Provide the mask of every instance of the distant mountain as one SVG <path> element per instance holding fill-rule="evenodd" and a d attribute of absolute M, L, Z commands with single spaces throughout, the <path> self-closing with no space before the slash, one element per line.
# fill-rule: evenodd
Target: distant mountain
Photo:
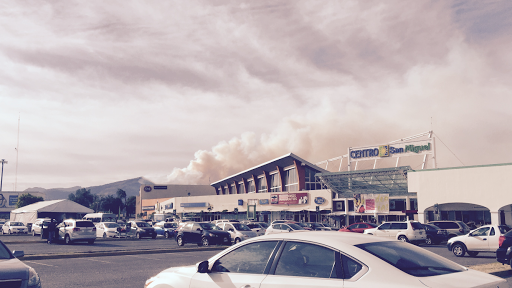
<path fill-rule="evenodd" d="M 144 184 L 148 184 L 150 185 L 155 184 L 150 181 L 142 177 L 130 179 L 102 185 L 98 186 L 86 187 L 86 189 L 90 189 L 91 193 L 103 196 L 110 195 L 116 195 L 117 190 L 121 189 L 125 191 L 127 195 L 127 197 L 139 195 L 140 186 Z M 23 192 L 40 192 L 45 194 L 45 200 L 50 200 L 67 199 L 70 193 L 75 193 L 77 190 L 83 188 L 79 186 L 67 188 L 57 188 L 47 189 L 39 187 L 28 188 Z"/>

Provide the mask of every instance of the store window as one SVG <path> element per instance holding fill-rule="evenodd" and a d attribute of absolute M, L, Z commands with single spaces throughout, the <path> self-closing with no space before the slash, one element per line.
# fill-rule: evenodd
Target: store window
<path fill-rule="evenodd" d="M 279 173 L 275 173 L 270 175 L 270 180 L 271 187 L 270 191 L 273 192 L 281 192 L 281 182 L 279 178 Z"/>
<path fill-rule="evenodd" d="M 295 167 L 284 171 L 285 177 L 284 179 L 285 183 L 285 191 L 298 191 L 298 179 Z"/>
<path fill-rule="evenodd" d="M 257 179 L 257 192 L 260 193 L 265 193 L 267 192 L 267 188 L 266 181 L 265 177 L 261 177 Z"/>
<path fill-rule="evenodd" d="M 238 183 L 238 194 L 245 194 L 245 190 L 243 182 L 239 182 L 241 183 Z"/>
<path fill-rule="evenodd" d="M 389 210 L 392 211 L 402 211 L 406 210 L 406 200 L 404 199 L 390 199 L 389 202 Z"/>
<path fill-rule="evenodd" d="M 308 190 L 318 190 L 322 189 L 320 181 L 315 177 L 315 174 L 318 173 L 318 172 L 312 169 L 306 167 L 305 170 L 305 189 Z"/>
<path fill-rule="evenodd" d="M 254 193 L 256 191 L 255 188 L 254 181 L 252 180 L 248 180 L 247 184 L 248 188 L 248 193 Z"/>
<path fill-rule="evenodd" d="M 347 201 L 348 203 L 348 211 L 354 211 L 354 200 L 349 200 Z"/>
<path fill-rule="evenodd" d="M 236 194 L 236 189 L 234 185 L 231 185 L 229 188 L 229 194 Z"/>

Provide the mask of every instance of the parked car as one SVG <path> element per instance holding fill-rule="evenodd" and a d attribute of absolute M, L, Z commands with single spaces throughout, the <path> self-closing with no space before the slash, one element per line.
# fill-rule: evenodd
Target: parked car
<path fill-rule="evenodd" d="M 118 238 L 125 237 L 127 236 L 126 229 L 123 230 L 117 223 L 113 222 L 100 222 L 95 225 L 96 227 L 96 237 L 107 238 L 109 237 L 114 238 Z"/>
<path fill-rule="evenodd" d="M 28 233 L 28 229 L 22 222 L 14 221 L 7 221 L 2 225 L 2 229 L 1 230 L 2 234 L 26 234 Z"/>
<path fill-rule="evenodd" d="M 330 227 L 326 227 L 320 223 L 312 222 L 304 222 L 303 224 L 308 228 L 309 228 L 314 231 L 331 231 L 331 229 Z"/>
<path fill-rule="evenodd" d="M 451 221 L 445 220 L 447 221 L 432 221 L 427 223 L 427 224 L 431 224 L 436 226 L 442 229 L 445 229 L 448 233 L 448 238 L 451 238 L 460 235 L 464 235 L 470 232 L 470 229 L 464 222 L 460 221 Z"/>
<path fill-rule="evenodd" d="M 444 241 L 448 240 L 448 233 L 445 229 L 441 229 L 438 227 L 434 225 L 426 224 L 422 224 L 426 232 L 427 236 L 426 240 L 425 238 L 425 243 L 429 245 L 435 244 L 439 244 Z"/>
<path fill-rule="evenodd" d="M 278 233 L 283 233 L 299 231 L 303 232 L 310 231 L 312 230 L 306 230 L 302 227 L 294 223 L 274 223 L 276 224 L 272 224 L 269 228 L 267 228 L 265 235 L 273 234 Z"/>
<path fill-rule="evenodd" d="M 156 231 L 155 230 L 150 224 L 145 221 L 139 220 L 135 220 L 137 221 L 130 221 L 129 224 L 131 225 L 127 225 L 127 227 L 129 226 L 131 231 L 131 235 L 135 235 L 136 238 L 141 239 L 147 237 L 154 239 L 156 239 L 157 235 Z"/>
<path fill-rule="evenodd" d="M 499 237 L 499 247 L 496 251 L 496 257 L 497 261 L 503 264 L 507 264 L 511 266 L 512 269 L 512 230 Z"/>
<path fill-rule="evenodd" d="M 420 222 L 416 221 L 406 221 L 402 222 L 396 221 L 398 222 L 386 222 L 378 226 L 379 227 L 364 230 L 363 234 L 376 235 L 374 236 L 386 237 L 404 242 L 419 243 L 425 242 L 426 236 L 426 232 Z"/>
<path fill-rule="evenodd" d="M 219 220 L 215 220 L 214 223 L 215 224 L 227 222 L 240 222 L 239 220 L 231 219 L 217 219 Z"/>
<path fill-rule="evenodd" d="M 220 245 L 230 245 L 232 244 L 230 233 L 224 231 L 219 227 L 212 223 L 206 222 L 187 222 L 183 228 L 179 230 L 176 239 L 178 246 L 182 246 L 187 243 L 193 243 L 199 246 Z"/>
<path fill-rule="evenodd" d="M 42 238 L 43 234 L 42 236 L 42 228 L 44 223 L 46 225 L 51 222 L 51 219 L 49 218 L 39 218 L 33 223 L 32 228 L 32 235 L 34 236 L 41 235 Z"/>
<path fill-rule="evenodd" d="M 55 236 L 60 240 L 64 241 L 65 244 L 70 244 L 73 242 L 85 241 L 90 244 L 94 244 L 96 237 L 96 227 L 92 221 L 86 220 L 82 220 L 68 219 L 57 225 L 58 233 L 59 234 Z"/>
<path fill-rule="evenodd" d="M 267 227 L 268 229 L 268 224 L 264 222 L 250 222 L 246 224 L 252 231 L 256 232 L 257 235 L 260 236 L 265 234 Z"/>
<path fill-rule="evenodd" d="M 342 228 L 337 231 L 342 232 L 349 232 L 362 233 L 365 231 L 363 230 L 375 228 L 379 225 L 377 225 L 373 223 L 358 222 Z"/>
<path fill-rule="evenodd" d="M 0 242 L 0 287 L 17 287 L 38 288 L 42 288 L 39 276 L 35 270 L 18 259 L 19 258 L 24 256 L 24 251 L 15 251 L 11 252 L 1 240 Z"/>
<path fill-rule="evenodd" d="M 223 222 L 216 225 L 224 231 L 228 232 L 234 244 L 238 244 L 237 243 L 248 239 L 254 237 L 258 236 L 255 232 L 251 230 L 248 226 L 242 223 L 230 222 Z"/>
<path fill-rule="evenodd" d="M 177 229 L 178 229 L 178 223 L 176 222 L 166 222 L 162 221 L 155 224 L 153 227 L 158 235 L 164 236 L 166 238 L 175 238 Z"/>
<path fill-rule="evenodd" d="M 456 286 L 457 287 L 496 287 L 506 282 L 499 277 L 464 267 L 424 249 L 411 244 L 394 241 L 379 237 L 370 237 L 354 233 L 340 233 L 332 231 L 323 233 L 291 233 L 267 235 L 250 239 L 228 248 L 209 259 L 190 266 L 168 268 L 146 281 L 144 288 L 254 287 L 305 288 L 328 287 L 402 287 L 415 288 Z"/>
<path fill-rule="evenodd" d="M 467 253 L 468 255 L 473 257 L 477 255 L 481 252 L 491 252 L 495 253 L 499 246 L 500 237 L 506 234 L 511 229 L 507 226 L 503 225 L 485 225 L 476 229 L 465 235 L 458 236 L 448 239 L 447 246 L 448 250 L 452 251 L 455 256 L 462 257 Z"/>

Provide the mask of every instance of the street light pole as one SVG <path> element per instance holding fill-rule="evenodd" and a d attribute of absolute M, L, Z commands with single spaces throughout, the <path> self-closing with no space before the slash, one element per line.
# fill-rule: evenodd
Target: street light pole
<path fill-rule="evenodd" d="M 4 163 L 7 164 L 8 164 L 7 160 L 6 162 L 5 159 L 1 159 L 2 166 L 0 180 L 0 192 L 2 191 L 3 179 L 3 169 Z"/>

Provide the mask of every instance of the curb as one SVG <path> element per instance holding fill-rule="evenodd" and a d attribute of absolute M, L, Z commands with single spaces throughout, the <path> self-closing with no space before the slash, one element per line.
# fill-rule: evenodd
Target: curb
<path fill-rule="evenodd" d="M 468 268 L 486 273 L 500 277 L 504 278 L 505 277 L 510 277 L 512 274 L 511 266 L 502 264 L 503 263 L 495 262 L 497 263 L 493 263 L 483 264 L 470 266 L 466 267 Z"/>
<path fill-rule="evenodd" d="M 195 248 L 189 248 L 167 249 L 133 250 L 105 251 L 107 252 L 100 251 L 90 252 L 69 253 L 51 254 L 42 254 L 26 255 L 18 259 L 20 260 L 39 260 L 54 259 L 71 258 L 94 257 L 114 256 L 123 255 L 151 254 L 168 253 L 190 252 L 193 251 L 209 251 L 224 250 L 227 246 L 217 246 L 219 247 Z"/>

